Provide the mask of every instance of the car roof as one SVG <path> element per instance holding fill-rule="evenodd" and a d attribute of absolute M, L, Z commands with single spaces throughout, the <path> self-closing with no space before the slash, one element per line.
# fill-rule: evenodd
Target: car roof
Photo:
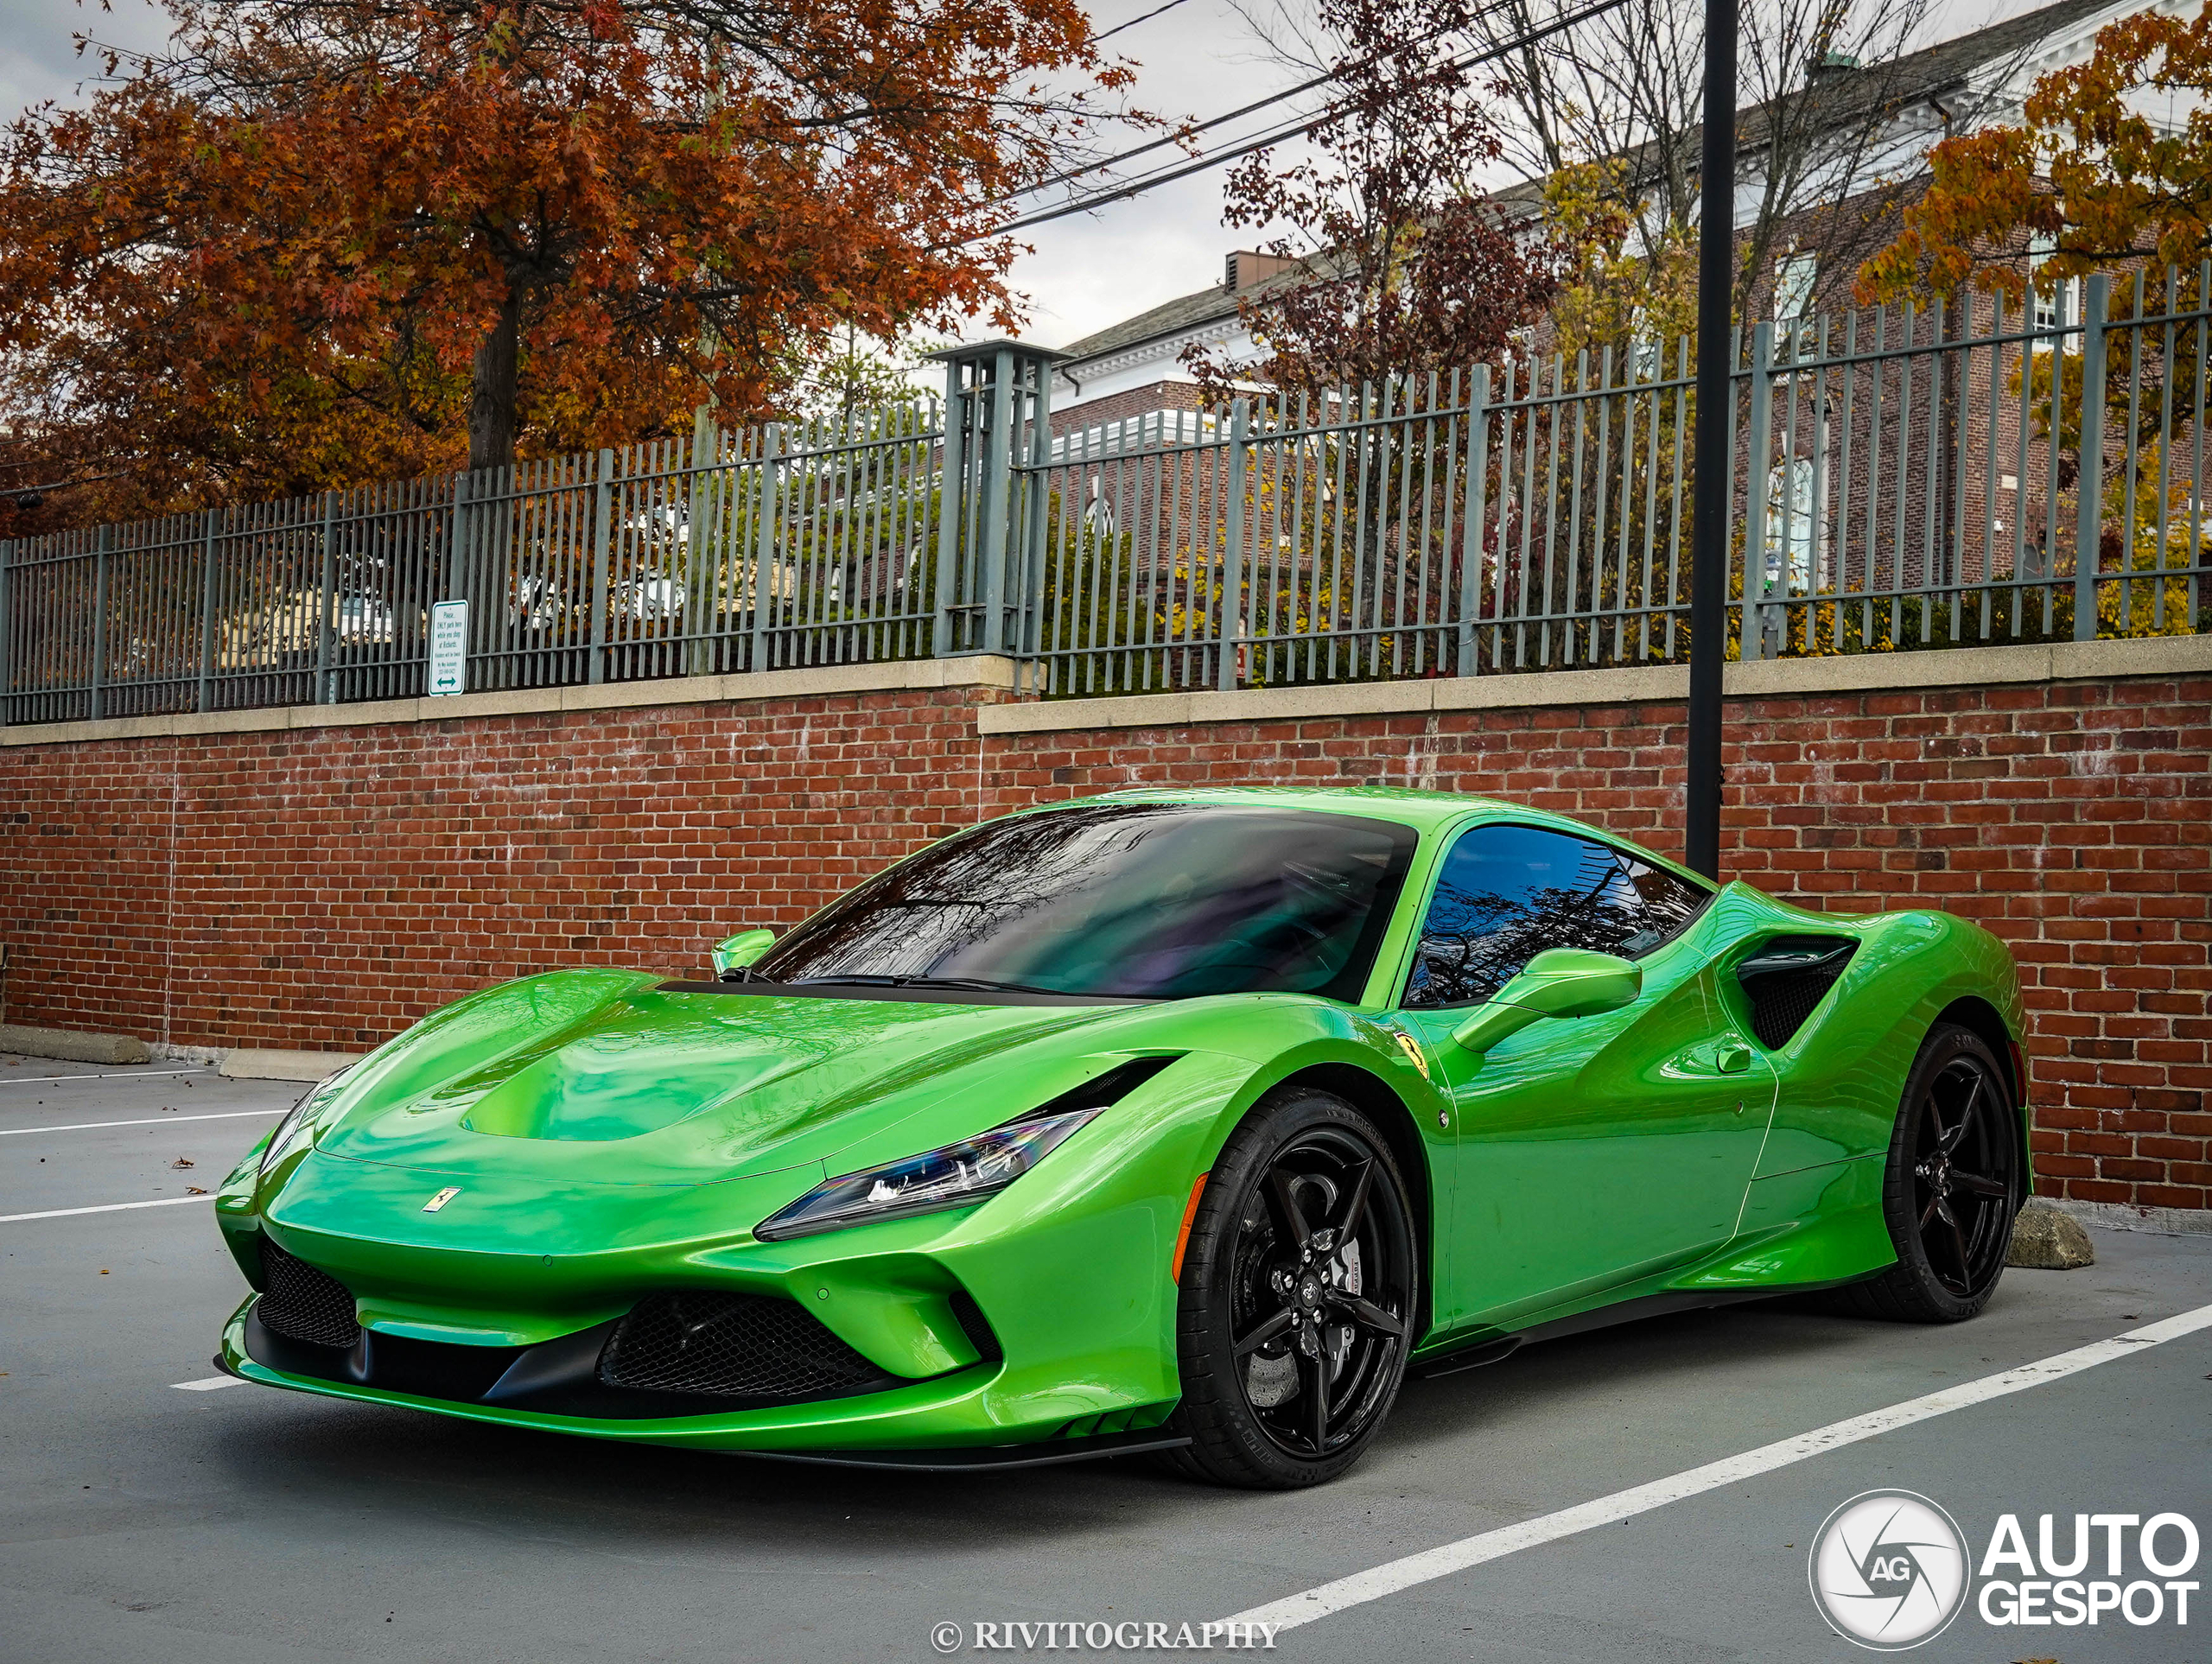
<path fill-rule="evenodd" d="M 1029 813 L 1078 803 L 1162 803 L 1275 808 L 1361 816 L 1395 822 L 1426 833 L 1434 832 L 1473 814 L 1550 827 L 1625 847 L 1672 871 L 1694 878 L 1678 861 L 1611 831 L 1557 813 L 1513 802 L 1469 794 L 1379 785 L 1339 787 L 1255 786 L 1135 787 L 1036 806 Z"/>
<path fill-rule="evenodd" d="M 1528 816 L 1565 826 L 1579 824 L 1556 816 L 1497 799 L 1447 792 L 1376 785 L 1338 787 L 1255 786 L 1160 787 L 1129 788 L 1072 800 L 1080 803 L 1121 803 L 1144 802 L 1277 808 L 1362 816 L 1395 821 L 1423 830 L 1435 829 L 1480 810 Z"/>

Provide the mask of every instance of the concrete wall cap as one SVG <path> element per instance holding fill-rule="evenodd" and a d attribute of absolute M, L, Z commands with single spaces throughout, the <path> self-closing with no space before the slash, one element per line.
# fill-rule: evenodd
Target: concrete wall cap
<path fill-rule="evenodd" d="M 1151 727 L 1422 711 L 1685 702 L 1689 676 L 1685 666 L 1630 666 L 1381 683 L 1030 702 L 980 708 L 976 721 L 983 734 L 1029 734 L 1096 728 Z M 2031 644 L 1943 651 L 1843 655 L 1730 664 L 1724 668 L 1724 693 L 1732 698 L 1783 697 L 2069 680 L 2109 679 L 2212 671 L 2212 635 L 2075 644 Z"/>
<path fill-rule="evenodd" d="M 1017 684 L 1017 666 L 1001 655 L 976 655 L 943 659 L 806 667 L 760 672 L 576 686 L 490 691 L 456 695 L 20 725 L 0 727 L 0 746 L 67 745 L 224 734 L 429 722 L 559 712 L 712 703 L 737 703 L 902 690 L 971 689 L 1007 692 Z"/>

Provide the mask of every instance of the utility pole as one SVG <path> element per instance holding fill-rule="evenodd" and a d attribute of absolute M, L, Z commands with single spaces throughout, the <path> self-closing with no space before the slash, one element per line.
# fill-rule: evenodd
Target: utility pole
<path fill-rule="evenodd" d="M 1732 377 L 1737 0 L 1706 0 L 1702 158 L 1700 181 L 1700 258 L 1690 626 L 1691 650 L 1686 773 L 1685 865 L 1710 878 L 1719 878 L 1721 792 L 1722 673 L 1726 645 L 1726 612 L 1729 509 L 1733 488 L 1728 468 L 1728 441 L 1732 410 Z"/>

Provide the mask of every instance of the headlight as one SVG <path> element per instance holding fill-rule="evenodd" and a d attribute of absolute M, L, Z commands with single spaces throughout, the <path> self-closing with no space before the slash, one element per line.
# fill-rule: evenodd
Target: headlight
<path fill-rule="evenodd" d="M 271 1135 L 261 1158 L 256 1177 L 265 1177 L 270 1169 L 312 1139 L 317 1112 L 327 1103 L 333 1089 L 355 1065 L 350 1064 L 317 1082 L 281 1121 Z"/>
<path fill-rule="evenodd" d="M 1101 1111 L 1096 1107 L 1028 1117 L 938 1149 L 830 1179 L 760 1223 L 753 1232 L 760 1240 L 778 1241 L 883 1220 L 975 1204 L 1006 1188 Z"/>

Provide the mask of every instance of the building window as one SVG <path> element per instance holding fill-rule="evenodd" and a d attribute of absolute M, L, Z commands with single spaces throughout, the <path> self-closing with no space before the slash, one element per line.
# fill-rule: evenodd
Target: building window
<path fill-rule="evenodd" d="M 1819 266 L 1818 254 L 1805 253 L 1785 256 L 1777 261 L 1774 315 L 1778 321 L 1800 319 L 1811 314 Z"/>
<path fill-rule="evenodd" d="M 2079 279 L 2037 279 L 2038 270 L 2056 251 L 2056 238 L 2045 233 L 2032 234 L 2028 247 L 2031 284 L 2031 327 L 2037 330 L 2058 330 L 2079 322 L 2082 293 Z"/>
<path fill-rule="evenodd" d="M 1769 597 L 1805 594 L 1810 591 L 1816 526 L 1821 507 L 1815 499 L 1814 465 L 1808 458 L 1797 457 L 1777 464 L 1770 471 L 1764 532 L 1764 594 Z"/>
<path fill-rule="evenodd" d="M 1774 317 L 1778 324 L 1793 327 L 1777 330 L 1777 348 L 1800 356 L 1814 352 L 1817 344 L 1816 330 L 1813 323 L 1814 302 L 1819 271 L 1819 256 L 1813 253 L 1795 253 L 1780 257 L 1776 264 L 1773 302 Z"/>

